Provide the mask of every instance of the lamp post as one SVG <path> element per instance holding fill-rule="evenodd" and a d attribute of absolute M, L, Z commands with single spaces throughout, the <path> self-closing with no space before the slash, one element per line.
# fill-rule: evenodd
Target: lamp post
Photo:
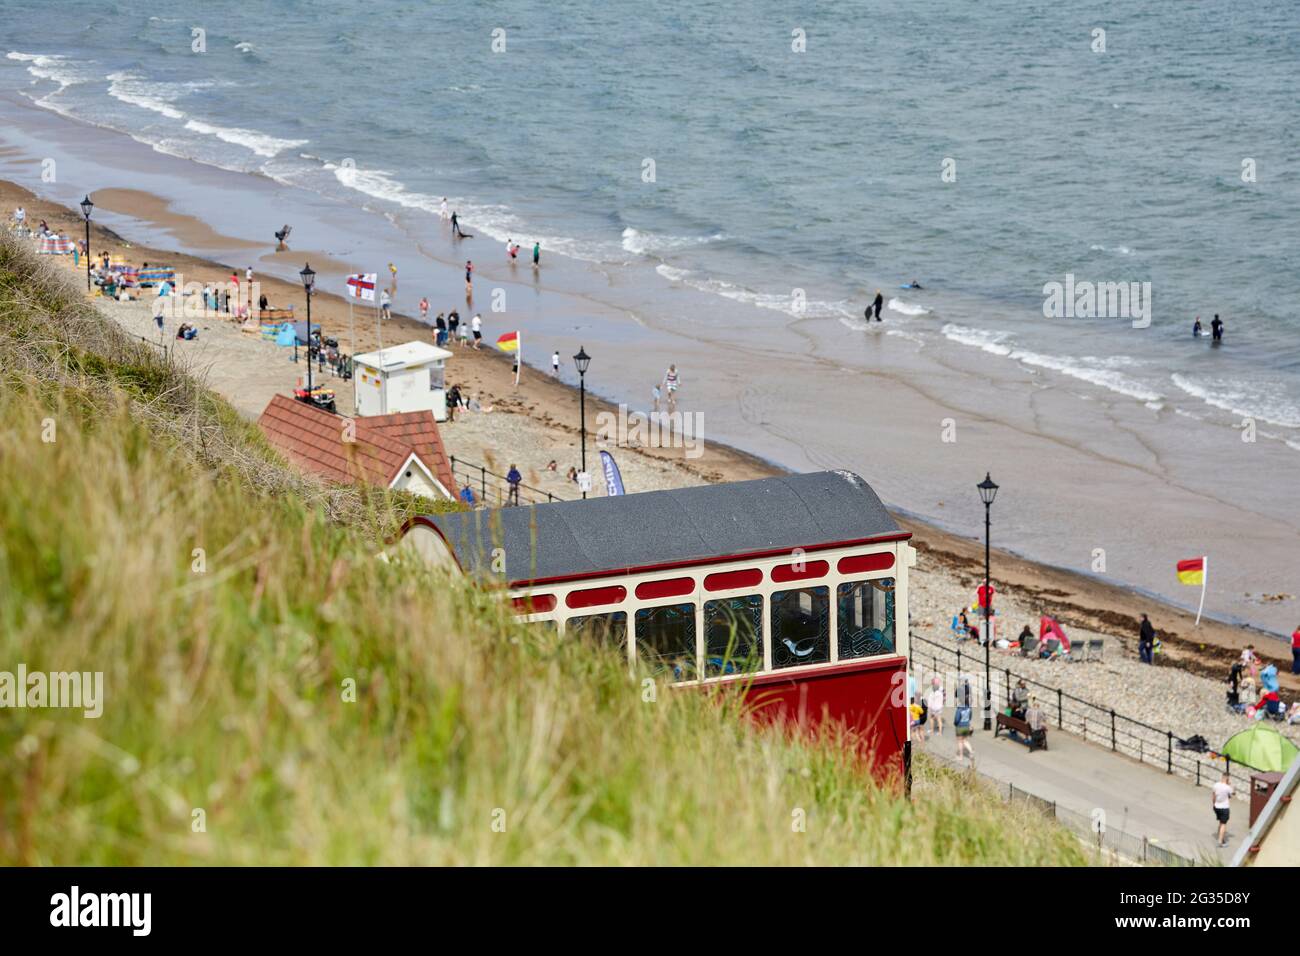
<path fill-rule="evenodd" d="M 983 610 L 985 626 L 985 698 L 983 728 L 986 732 L 992 729 L 991 708 L 992 704 L 990 659 L 991 637 L 991 623 L 990 619 L 992 598 L 990 587 L 990 510 L 999 486 L 991 480 L 990 474 L 986 471 L 986 478 L 977 485 L 980 495 L 985 507 L 985 577 Z"/>
<path fill-rule="evenodd" d="M 94 205 L 87 194 L 80 204 L 85 223 L 86 268 L 87 288 L 88 292 L 92 289 L 91 278 L 90 226 L 90 220 Z"/>
<path fill-rule="evenodd" d="M 585 353 L 585 349 L 580 346 L 580 351 L 573 357 L 580 377 L 580 420 L 581 442 L 581 470 L 586 475 L 586 442 L 585 419 L 585 374 L 590 363 L 591 357 Z M 587 493 L 584 489 L 582 495 L 583 500 L 587 498 Z"/>
<path fill-rule="evenodd" d="M 309 402 L 313 401 L 312 396 L 312 360 L 310 351 L 311 335 L 311 300 L 316 272 L 311 270 L 309 264 L 305 264 L 305 268 L 299 272 L 302 280 L 306 295 L 306 320 L 307 324 L 306 341 L 308 353 L 307 362 L 307 396 Z M 295 361 L 296 357 L 296 334 L 295 336 Z"/>

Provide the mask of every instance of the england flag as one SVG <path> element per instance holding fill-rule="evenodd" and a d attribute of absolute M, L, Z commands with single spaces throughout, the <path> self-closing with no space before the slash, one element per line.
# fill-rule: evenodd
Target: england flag
<path fill-rule="evenodd" d="M 377 274 L 371 274 L 363 274 L 349 275 L 347 279 L 347 286 L 351 297 L 374 302 Z"/>

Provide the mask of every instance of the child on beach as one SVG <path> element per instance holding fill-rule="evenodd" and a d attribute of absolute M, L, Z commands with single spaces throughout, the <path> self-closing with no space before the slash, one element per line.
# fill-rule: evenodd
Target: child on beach
<path fill-rule="evenodd" d="M 468 326 L 462 324 L 459 329 L 459 341 L 462 348 L 467 346 L 469 342 L 469 330 Z"/>
<path fill-rule="evenodd" d="M 535 269 L 539 267 L 540 253 L 540 242 L 535 242 L 533 250 L 533 266 Z"/>
<path fill-rule="evenodd" d="M 387 290 L 382 290 L 380 297 L 380 309 L 381 317 L 386 320 L 391 318 L 391 313 L 390 309 L 391 299 Z"/>
<path fill-rule="evenodd" d="M 466 292 L 467 296 L 472 296 L 472 280 L 473 266 L 472 261 L 467 260 L 465 268 L 465 272 Z"/>
<path fill-rule="evenodd" d="M 429 308 L 427 297 L 422 297 L 419 303 L 420 318 L 422 322 L 427 322 L 427 315 Z"/>
<path fill-rule="evenodd" d="M 481 330 L 481 314 L 477 313 L 472 317 L 471 324 L 471 328 L 474 341 L 474 350 L 480 349 L 482 339 Z"/>
<path fill-rule="evenodd" d="M 557 377 L 559 373 L 560 357 L 558 350 L 553 352 L 552 359 L 552 363 L 553 375 Z M 1300 634 L 1300 629 L 1298 629 L 1296 634 Z M 1298 655 L 1298 660 L 1300 660 L 1300 655 Z"/>

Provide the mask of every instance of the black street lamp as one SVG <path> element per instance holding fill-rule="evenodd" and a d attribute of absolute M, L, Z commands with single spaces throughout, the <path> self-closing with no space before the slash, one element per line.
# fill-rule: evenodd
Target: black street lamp
<path fill-rule="evenodd" d="M 990 510 L 999 486 L 991 480 L 990 474 L 986 471 L 986 478 L 977 485 L 980 495 L 985 507 L 985 578 L 983 608 L 985 627 L 985 698 L 983 728 L 986 732 L 992 729 L 991 708 L 992 704 L 990 659 L 991 637 L 991 612 L 992 596 L 990 588 Z"/>
<path fill-rule="evenodd" d="M 580 377 L 580 419 L 581 441 L 581 469 L 585 476 L 587 470 L 586 465 L 585 400 L 585 374 L 589 366 L 591 357 L 585 353 L 585 349 L 580 346 L 580 351 L 573 357 Z M 582 495 L 583 499 L 587 499 L 587 492 L 583 490 Z"/>
<path fill-rule="evenodd" d="M 309 264 L 305 264 L 305 268 L 299 272 L 306 294 L 306 320 L 307 324 L 306 337 L 306 343 L 308 352 L 307 363 L 307 397 L 309 402 L 313 402 L 312 389 L 312 359 L 310 351 L 311 337 L 311 300 L 316 272 L 310 269 Z M 295 362 L 297 353 L 296 343 L 297 339 L 295 334 Z"/>
<path fill-rule="evenodd" d="M 85 243 L 87 286 L 88 293 L 92 289 L 91 278 L 90 224 L 91 215 L 94 205 L 87 194 L 80 204 L 85 222 Z"/>

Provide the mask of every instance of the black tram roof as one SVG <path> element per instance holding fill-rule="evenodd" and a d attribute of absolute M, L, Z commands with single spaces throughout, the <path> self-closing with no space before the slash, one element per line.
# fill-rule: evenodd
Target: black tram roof
<path fill-rule="evenodd" d="M 900 528 L 869 485 L 857 474 L 839 470 L 608 497 L 425 516 L 416 522 L 433 526 L 449 546 L 461 568 L 473 576 L 516 584 L 567 580 L 670 567 L 901 536 Z M 493 571 L 494 557 L 504 557 L 504 574 Z"/>

